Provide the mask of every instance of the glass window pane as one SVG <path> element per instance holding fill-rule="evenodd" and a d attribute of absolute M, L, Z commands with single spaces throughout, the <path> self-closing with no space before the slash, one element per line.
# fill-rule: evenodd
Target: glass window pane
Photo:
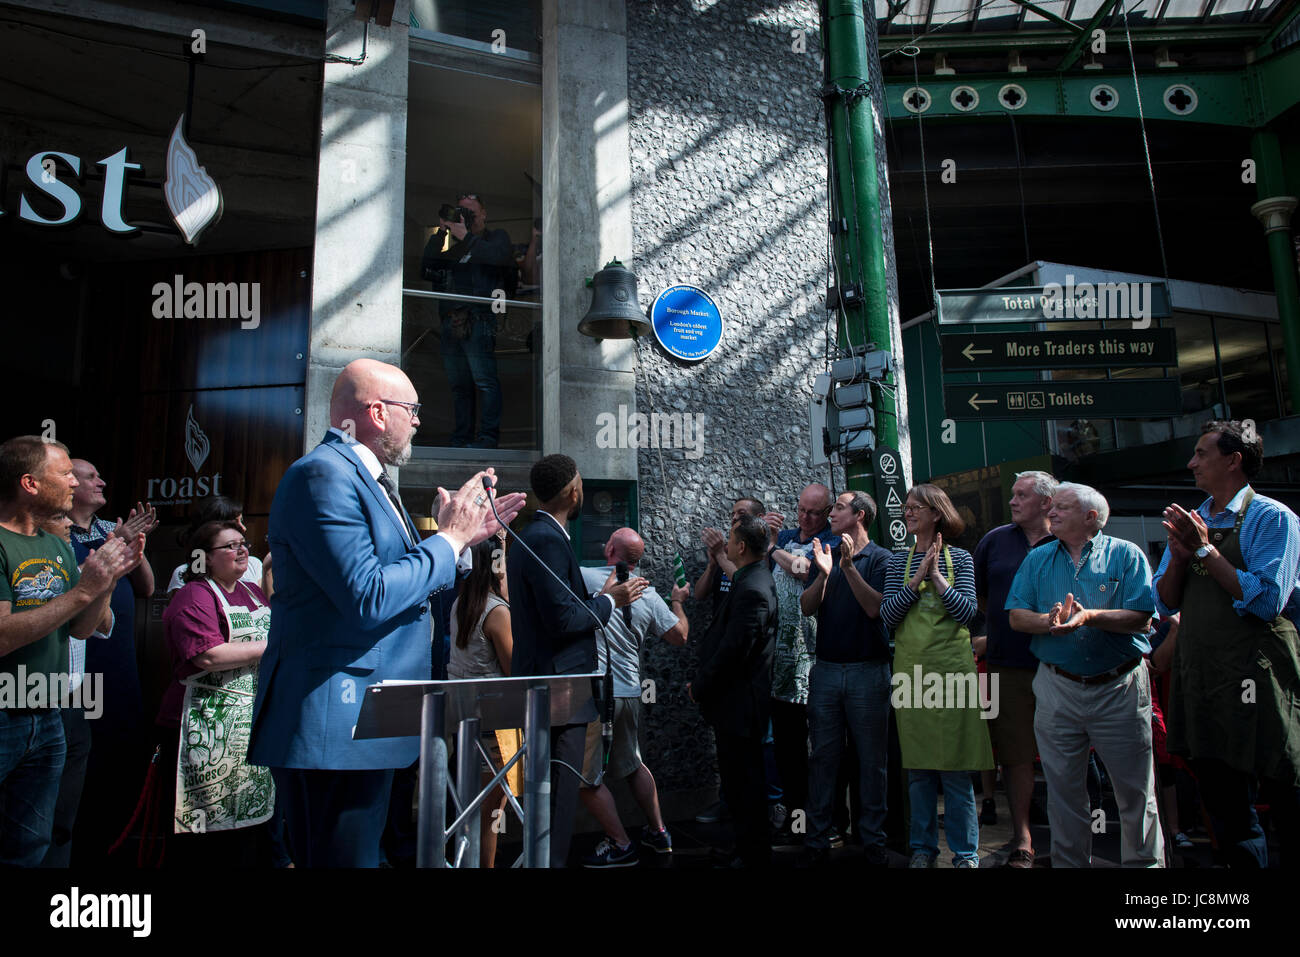
<path fill-rule="evenodd" d="M 507 48 L 538 54 L 540 50 L 540 4 L 537 0 L 521 3 L 516 0 L 411 0 L 410 28 L 417 31 L 446 34 L 490 45 L 498 36 L 493 31 L 502 30 Z"/>
<path fill-rule="evenodd" d="M 415 445 L 429 447 L 479 446 L 531 450 L 540 442 L 538 390 L 541 348 L 540 267 L 541 96 L 539 86 L 414 62 L 410 65 L 406 179 L 406 219 L 402 363 L 424 403 Z"/>
<path fill-rule="evenodd" d="M 1264 324 L 1255 321 L 1215 318 L 1215 328 L 1218 335 L 1224 385 L 1231 414 L 1234 419 L 1252 418 L 1259 422 L 1278 417 L 1275 383 L 1268 357 Z"/>

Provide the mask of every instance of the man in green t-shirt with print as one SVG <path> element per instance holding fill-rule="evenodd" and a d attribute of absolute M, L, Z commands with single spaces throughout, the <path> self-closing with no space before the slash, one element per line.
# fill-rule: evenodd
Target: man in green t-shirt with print
<path fill-rule="evenodd" d="M 68 684 L 68 637 L 88 638 L 106 611 L 115 581 L 141 560 L 142 541 L 134 549 L 118 538 L 91 554 L 79 573 L 70 545 L 40 528 L 41 521 L 70 508 L 77 483 L 66 446 L 33 436 L 20 436 L 0 444 L 0 866 L 38 866 L 47 850 L 65 752 L 60 693 Z"/>

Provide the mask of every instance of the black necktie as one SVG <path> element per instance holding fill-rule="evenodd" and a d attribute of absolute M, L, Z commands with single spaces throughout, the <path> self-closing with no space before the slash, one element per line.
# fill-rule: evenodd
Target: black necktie
<path fill-rule="evenodd" d="M 377 480 L 385 491 L 396 510 L 410 538 L 412 545 L 420 540 L 414 528 L 408 521 L 396 488 L 386 470 L 382 468 Z"/>

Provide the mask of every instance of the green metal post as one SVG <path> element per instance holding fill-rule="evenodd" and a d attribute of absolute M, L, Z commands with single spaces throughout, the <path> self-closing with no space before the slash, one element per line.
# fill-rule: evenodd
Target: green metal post
<path fill-rule="evenodd" d="M 869 89 L 869 51 L 876 49 L 874 7 L 866 14 L 862 0 L 823 0 L 821 12 L 826 61 L 828 134 L 830 138 L 831 185 L 840 217 L 848 221 L 848 230 L 835 232 L 834 243 L 839 288 L 860 284 L 863 295 L 863 306 L 842 310 L 837 337 L 841 347 L 873 341 L 881 350 L 891 348 L 887 271 L 882 228 L 883 219 L 877 161 L 872 98 L 883 96 L 884 89 Z M 896 404 L 890 395 L 873 388 L 877 444 L 898 447 Z M 870 460 L 851 464 L 846 469 L 849 487 L 873 492 Z M 878 519 L 876 536 L 885 538 Z"/>
<path fill-rule="evenodd" d="M 1260 129 L 1252 136 L 1252 150 L 1256 163 L 1256 183 L 1260 201 L 1251 209 L 1265 224 L 1267 241 L 1287 365 L 1287 387 L 1293 414 L 1300 414 L 1300 282 L 1297 277 L 1297 263 L 1288 223 L 1291 211 L 1295 208 L 1295 198 L 1286 187 L 1281 151 L 1277 135 L 1270 129 Z"/>

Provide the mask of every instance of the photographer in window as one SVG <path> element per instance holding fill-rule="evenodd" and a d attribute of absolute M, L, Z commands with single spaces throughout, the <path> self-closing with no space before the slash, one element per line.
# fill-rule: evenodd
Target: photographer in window
<path fill-rule="evenodd" d="M 442 357 L 453 395 L 455 424 L 450 441 L 451 447 L 494 448 L 498 446 L 502 399 L 495 355 L 496 319 L 489 303 L 439 302 L 442 325 Z M 430 238 L 422 259 L 422 277 L 432 282 L 433 291 L 490 298 L 501 289 L 509 299 L 517 287 L 517 273 L 509 235 L 503 229 L 487 230 L 485 207 L 476 194 L 459 195 L 455 206 L 443 205 L 439 211 L 439 227 Z M 481 397 L 479 424 L 475 434 L 475 392 Z"/>

